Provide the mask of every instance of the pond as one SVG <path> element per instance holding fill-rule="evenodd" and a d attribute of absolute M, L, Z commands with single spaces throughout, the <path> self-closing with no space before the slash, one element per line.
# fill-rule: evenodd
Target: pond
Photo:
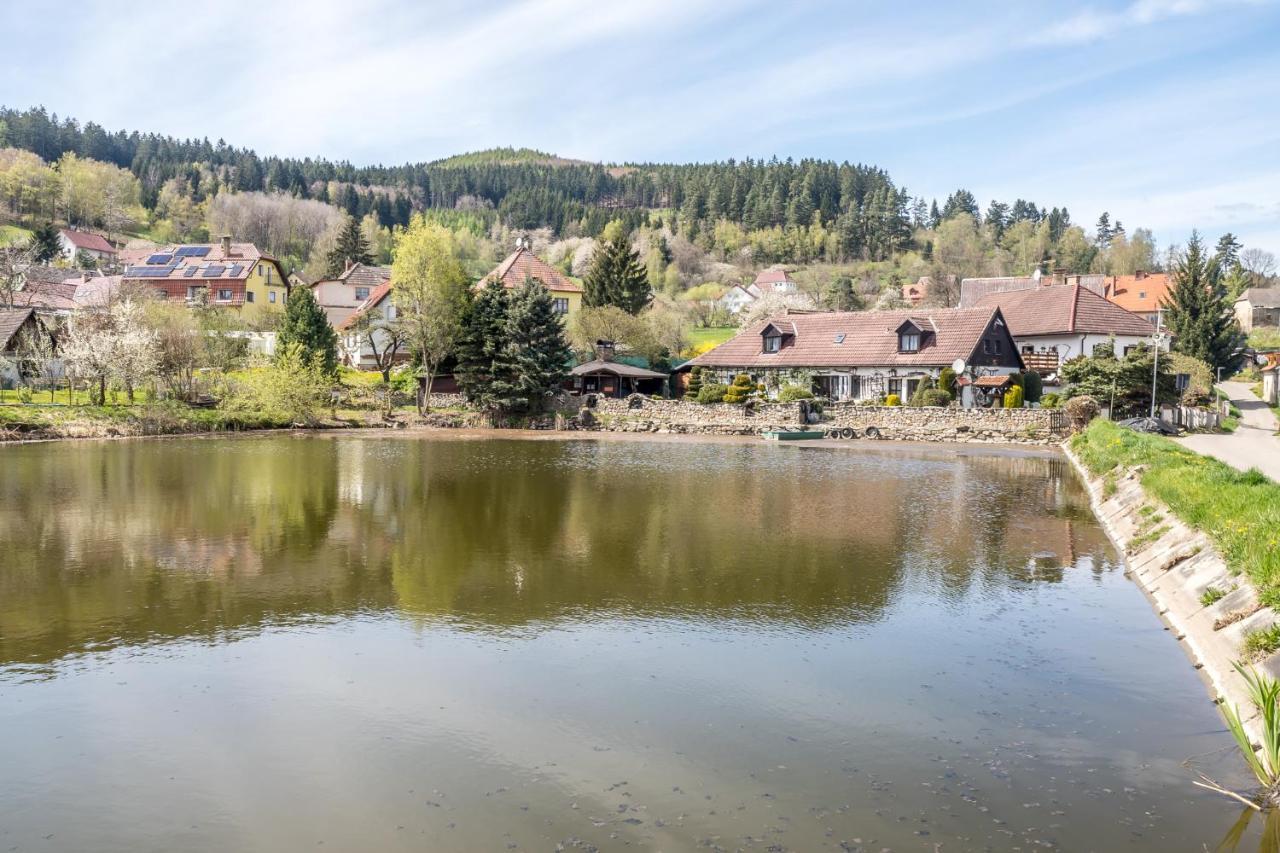
<path fill-rule="evenodd" d="M 876 850 L 1203 850 L 1224 837 L 1240 811 L 1192 785 L 1187 759 L 1223 781 L 1244 786 L 1243 768 L 1197 674 L 1124 571 L 1068 465 L 1057 455 L 881 445 L 825 448 L 733 441 L 595 440 L 341 434 L 38 444 L 0 449 L 0 850 L 470 850 L 643 849 Z"/>

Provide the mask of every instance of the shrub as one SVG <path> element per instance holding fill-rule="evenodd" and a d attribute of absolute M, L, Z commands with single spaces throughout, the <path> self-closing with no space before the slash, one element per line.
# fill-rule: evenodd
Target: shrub
<path fill-rule="evenodd" d="M 1043 384 L 1042 377 L 1036 371 L 1029 371 L 1024 375 L 1023 382 L 1024 396 L 1027 403 L 1035 403 L 1042 402 L 1043 396 Z"/>
<path fill-rule="evenodd" d="M 31 403 L 33 398 L 33 392 L 30 386 L 26 385 L 19 385 L 16 390 L 17 398 L 21 404 L 27 404 Z"/>
<path fill-rule="evenodd" d="M 956 375 L 954 370 L 949 366 L 944 368 L 940 371 L 937 383 L 937 388 L 950 394 L 954 395 Z"/>
<path fill-rule="evenodd" d="M 732 404 L 744 404 L 758 393 L 755 384 L 748 374 L 738 374 L 728 388 L 724 395 L 724 402 Z"/>
<path fill-rule="evenodd" d="M 724 402 L 725 396 L 728 390 L 728 386 L 718 383 L 707 383 L 702 384 L 695 398 L 696 402 L 703 404 L 711 404 Z"/>
<path fill-rule="evenodd" d="M 223 400 L 221 407 L 225 411 L 242 413 L 247 412 L 261 413 L 276 421 L 313 425 L 319 421 L 319 413 L 331 390 L 331 382 L 322 352 L 309 356 L 300 345 L 290 344 L 277 352 L 275 362 L 271 365 L 252 372 L 238 381 L 231 396 Z"/>
<path fill-rule="evenodd" d="M 1022 387 L 1018 385 L 1013 385 L 1004 395 L 1003 404 L 1003 408 L 1010 409 L 1023 407 L 1024 399 L 1024 392 Z"/>
<path fill-rule="evenodd" d="M 696 366 L 691 369 L 688 384 L 686 390 L 686 395 L 692 398 L 696 399 L 703 386 L 702 376 L 703 370 L 701 366 Z"/>
<path fill-rule="evenodd" d="M 1067 401 L 1065 409 L 1070 420 L 1074 431 L 1081 431 L 1100 413 L 1100 405 L 1096 399 L 1087 395 L 1075 397 Z"/>
<path fill-rule="evenodd" d="M 813 393 L 808 389 L 798 385 L 785 385 L 780 390 L 777 397 L 778 402 L 792 402 L 800 400 L 810 400 L 814 398 Z"/>
<path fill-rule="evenodd" d="M 1040 401 L 1042 408 L 1049 408 L 1051 409 L 1060 407 L 1060 395 L 1052 392 L 1042 396 Z"/>
<path fill-rule="evenodd" d="M 923 406 L 923 394 L 928 391 L 934 389 L 934 380 L 930 376 L 925 376 L 919 380 L 909 400 L 908 405 L 915 407 Z"/>
<path fill-rule="evenodd" d="M 952 400 L 951 394 L 944 390 L 940 389 L 928 389 L 921 394 L 921 401 L 920 405 L 927 407 L 944 407 L 949 406 Z"/>
<path fill-rule="evenodd" d="M 901 405 L 901 397 L 897 394 L 889 394 L 886 398 L 884 404 L 886 406 L 896 407 Z"/>

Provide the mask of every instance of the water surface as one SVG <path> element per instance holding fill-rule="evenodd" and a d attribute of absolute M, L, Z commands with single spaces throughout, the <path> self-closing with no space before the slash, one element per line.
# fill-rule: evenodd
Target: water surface
<path fill-rule="evenodd" d="M 0 447 L 0 850 L 552 850 L 556 849 L 961 850 L 1199 850 L 1218 843 L 1237 816 L 1227 804 L 1192 787 L 1188 757 L 1230 783 L 1245 783 L 1205 689 L 1107 544 L 1071 471 L 1059 457 L 939 450 L 823 449 L 736 442 L 566 441 L 349 435 L 74 443 Z"/>

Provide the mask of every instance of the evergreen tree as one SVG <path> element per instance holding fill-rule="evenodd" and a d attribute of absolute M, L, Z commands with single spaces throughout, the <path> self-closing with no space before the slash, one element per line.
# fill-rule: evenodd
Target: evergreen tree
<path fill-rule="evenodd" d="M 373 264 L 374 258 L 368 242 L 362 230 L 360 221 L 353 216 L 348 216 L 334 246 L 327 255 L 326 277 L 335 278 L 344 272 L 348 263 Z"/>
<path fill-rule="evenodd" d="M 1103 212 L 1100 216 L 1096 225 L 1095 243 L 1101 248 L 1108 248 L 1114 236 L 1114 232 L 1110 220 L 1109 212 Z"/>
<path fill-rule="evenodd" d="M 511 296 L 507 319 L 507 332 L 514 387 L 512 407 L 539 412 L 547 399 L 558 389 L 567 374 L 572 356 L 559 315 L 555 312 L 552 298 L 544 283 L 529 277 Z"/>
<path fill-rule="evenodd" d="M 498 279 L 491 279 L 469 302 L 463 315 L 461 336 L 456 354 L 455 378 L 468 402 L 485 411 L 498 411 L 508 406 L 514 393 L 514 385 L 507 324 L 509 303 L 508 291 Z"/>
<path fill-rule="evenodd" d="M 839 276 L 829 283 L 823 293 L 823 304 L 832 311 L 854 311 L 861 310 L 864 306 L 863 301 L 858 293 L 854 289 L 852 279 L 848 276 Z"/>
<path fill-rule="evenodd" d="M 699 366 L 694 366 L 690 371 L 689 380 L 685 392 L 685 397 L 689 399 L 695 399 L 703 387 L 702 376 L 703 368 Z"/>
<path fill-rule="evenodd" d="M 1198 233 L 1193 232 L 1185 251 L 1178 259 L 1173 274 L 1173 282 L 1166 296 L 1165 317 L 1168 328 L 1175 337 L 1175 349 L 1205 362 L 1215 369 L 1221 367 L 1231 372 L 1239 364 L 1245 344 L 1245 338 L 1236 321 L 1223 284 L 1220 266 L 1216 258 L 1206 256 Z"/>
<path fill-rule="evenodd" d="M 52 222 L 47 222 L 43 225 L 37 226 L 33 231 L 30 244 L 34 261 L 39 264 L 49 264 L 58 257 L 61 251 L 61 246 L 59 238 L 59 232 Z"/>
<path fill-rule="evenodd" d="M 974 218 L 975 222 L 980 221 L 980 210 L 976 199 L 972 193 L 963 189 L 959 189 L 946 199 L 942 214 L 942 219 L 948 219 L 965 212 Z"/>
<path fill-rule="evenodd" d="M 936 199 L 931 202 L 929 218 L 929 227 L 935 230 L 939 227 L 943 218 L 939 210 Z"/>
<path fill-rule="evenodd" d="M 992 199 L 984 219 L 991 230 L 993 238 L 1000 240 L 1009 224 L 1009 205 Z"/>
<path fill-rule="evenodd" d="M 652 291 L 645 268 L 641 263 L 638 254 L 632 251 L 627 237 L 620 232 L 597 247 L 592 257 L 591 266 L 584 280 L 583 302 L 586 307 L 616 306 L 632 314 L 637 314 L 652 301 Z"/>
<path fill-rule="evenodd" d="M 337 375 L 337 336 L 324 313 L 315 300 L 309 287 L 295 287 L 287 298 L 284 315 L 277 330 L 276 353 L 286 353 L 293 344 L 301 348 L 304 359 L 308 361 L 318 357 L 326 375 Z"/>
<path fill-rule="evenodd" d="M 1243 247 L 1234 234 L 1228 232 L 1220 237 L 1216 245 L 1215 256 L 1221 270 L 1226 274 L 1235 269 L 1240 263 L 1239 253 Z"/>

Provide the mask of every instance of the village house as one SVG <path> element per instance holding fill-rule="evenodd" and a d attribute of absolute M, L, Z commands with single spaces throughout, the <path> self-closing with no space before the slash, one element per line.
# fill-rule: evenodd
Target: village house
<path fill-rule="evenodd" d="M 905 302 L 914 307 L 920 305 L 928 295 L 933 283 L 931 276 L 922 276 L 913 284 L 902 284 L 902 297 Z"/>
<path fill-rule="evenodd" d="M 772 268 L 759 272 L 748 288 L 756 298 L 772 293 L 783 294 L 792 294 L 798 291 L 797 283 L 790 277 L 789 272 L 784 269 Z"/>
<path fill-rule="evenodd" d="M 38 317 L 34 308 L 24 308 L 0 309 L 0 368 L 0 384 L 10 385 L 17 381 L 19 377 L 15 363 L 21 341 L 24 335 L 48 334 Z"/>
<path fill-rule="evenodd" d="M 62 256 L 71 262 L 75 262 L 79 252 L 97 262 L 104 263 L 114 262 L 118 256 L 118 250 L 114 247 L 101 235 L 94 233 L 64 228 L 59 231 L 59 243 Z"/>
<path fill-rule="evenodd" d="M 1157 330 L 1150 322 L 1110 301 L 1089 287 L 1077 283 L 1024 290 L 991 292 L 978 299 L 975 307 L 999 309 L 1007 320 L 1020 354 L 1028 369 L 1036 370 L 1050 384 L 1056 384 L 1059 365 L 1070 358 L 1093 355 L 1101 346 L 1113 346 L 1118 357 L 1139 345 L 1150 345 Z"/>
<path fill-rule="evenodd" d="M 390 281 L 392 272 L 390 267 L 348 262 L 342 273 L 335 278 L 317 280 L 310 285 L 311 291 L 317 303 L 324 311 L 334 329 L 339 329 L 371 296 L 382 285 Z"/>
<path fill-rule="evenodd" d="M 734 284 L 726 290 L 716 301 L 717 306 L 731 315 L 735 315 L 739 313 L 756 300 L 757 296 L 741 284 Z"/>
<path fill-rule="evenodd" d="M 378 370 L 377 357 L 386 355 L 395 342 L 386 330 L 397 318 L 397 309 L 391 296 L 392 286 L 390 281 L 383 281 L 368 296 L 364 302 L 337 327 L 339 339 L 339 356 L 343 364 L 361 370 Z M 391 356 L 393 363 L 402 363 L 409 360 L 410 353 L 401 346 Z M 361 319 L 369 317 L 369 330 L 366 334 L 360 329 Z"/>
<path fill-rule="evenodd" d="M 559 271 L 536 256 L 528 246 L 521 242 L 516 249 L 478 283 L 476 287 L 481 287 L 491 280 L 498 280 L 508 289 L 514 289 L 523 285 L 526 279 L 533 278 L 541 281 L 551 293 L 554 310 L 564 318 L 581 310 L 583 288 Z"/>
<path fill-rule="evenodd" d="M 1139 316 L 1153 324 L 1157 323 L 1159 313 L 1171 284 L 1168 275 L 1164 273 L 1150 273 L 1140 270 L 1131 275 L 1112 276 L 1106 280 L 1105 296 L 1111 302 Z"/>
<path fill-rule="evenodd" d="M 233 243 L 228 235 L 215 244 L 181 244 L 143 250 L 127 250 L 120 255 L 124 267 L 121 278 L 124 284 L 148 286 L 159 299 L 183 300 L 188 304 L 207 304 L 237 309 L 250 317 L 276 306 L 282 310 L 288 291 L 287 276 L 280 263 L 250 243 Z"/>
<path fill-rule="evenodd" d="M 731 382 L 735 374 L 744 373 L 765 384 L 771 395 L 786 384 L 800 385 L 835 400 L 878 399 L 890 394 L 909 399 L 924 377 L 936 378 L 942 369 L 961 363 L 962 375 L 974 381 L 982 377 L 1004 377 L 1024 367 L 999 307 L 967 309 L 939 308 L 859 312 L 790 312 L 756 323 L 730 340 L 681 366 L 683 372 L 696 366 L 704 368 L 704 381 Z M 974 404 L 973 390 L 965 391 L 965 404 Z"/>
<path fill-rule="evenodd" d="M 966 278 L 960 282 L 960 307 L 975 307 L 985 297 L 991 294 L 1032 290 L 1044 287 L 1067 285 L 1078 285 L 1104 297 L 1107 289 L 1107 276 L 1100 274 L 1068 274 L 1061 270 L 1045 276 L 1038 268 L 1030 276 L 1010 276 Z"/>
<path fill-rule="evenodd" d="M 1238 297 L 1233 306 L 1236 318 L 1242 329 L 1246 332 L 1252 331 L 1257 326 L 1280 326 L 1280 288 L 1249 288 Z"/>

